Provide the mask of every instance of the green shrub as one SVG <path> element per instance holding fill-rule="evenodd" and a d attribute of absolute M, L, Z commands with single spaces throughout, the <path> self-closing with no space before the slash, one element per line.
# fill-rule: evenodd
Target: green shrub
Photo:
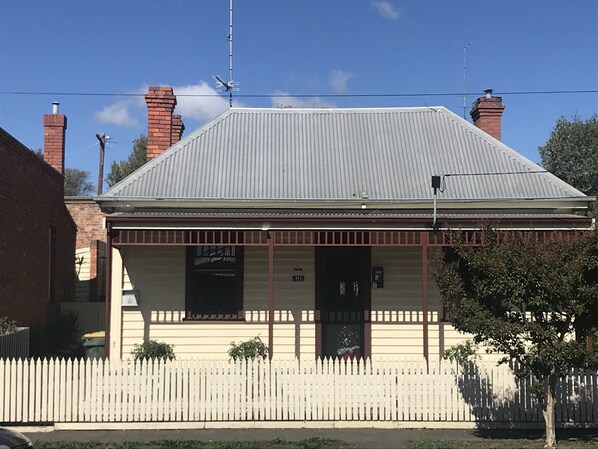
<path fill-rule="evenodd" d="M 471 361 L 477 359 L 478 347 L 470 341 L 466 341 L 465 343 L 455 345 L 445 350 L 443 358 L 452 361 L 456 361 L 460 365 L 464 365 Z"/>
<path fill-rule="evenodd" d="M 135 344 L 131 354 L 134 360 L 162 359 L 167 360 L 172 360 L 176 358 L 173 349 L 174 345 L 169 344 L 152 340 L 150 340 L 141 344 Z"/>
<path fill-rule="evenodd" d="M 2 335 L 7 334 L 15 332 L 18 326 L 18 323 L 3 316 L 0 316 L 0 335 Z"/>
<path fill-rule="evenodd" d="M 231 347 L 228 352 L 229 358 L 235 361 L 240 360 L 244 360 L 260 358 L 264 360 L 268 357 L 268 348 L 261 340 L 259 336 L 250 340 L 236 344 L 231 341 Z"/>

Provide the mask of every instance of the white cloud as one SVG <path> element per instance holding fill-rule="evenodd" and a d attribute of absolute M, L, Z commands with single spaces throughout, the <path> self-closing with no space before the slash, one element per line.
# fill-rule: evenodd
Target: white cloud
<path fill-rule="evenodd" d="M 327 102 L 318 97 L 307 97 L 305 98 L 288 96 L 288 92 L 277 91 L 273 93 L 272 104 L 274 107 L 285 108 L 330 108 L 335 107 L 335 105 Z"/>
<path fill-rule="evenodd" d="M 345 93 L 347 90 L 347 85 L 349 80 L 355 76 L 350 73 L 345 72 L 341 70 L 333 70 L 330 75 L 329 84 L 335 92 L 340 93 Z"/>
<path fill-rule="evenodd" d="M 201 81 L 196 84 L 172 87 L 177 99 L 177 105 L 174 113 L 182 115 L 183 119 L 193 119 L 201 122 L 210 120 L 222 113 L 229 107 L 228 99 L 214 88 L 210 87 L 206 82 Z M 95 113 L 96 120 L 101 123 L 127 127 L 134 127 L 139 125 L 139 120 L 134 116 L 144 117 L 143 122 L 148 117 L 144 95 L 148 92 L 148 86 L 144 85 L 131 92 L 137 96 L 118 101 Z M 242 107 L 242 103 L 235 100 L 234 106 Z"/>
<path fill-rule="evenodd" d="M 125 127 L 135 127 L 138 123 L 137 119 L 131 115 L 130 108 L 135 105 L 136 101 L 132 100 L 121 100 L 109 106 L 105 107 L 100 111 L 96 112 L 95 117 L 98 122 L 104 124 L 110 124 Z"/>
<path fill-rule="evenodd" d="M 399 10 L 394 6 L 391 2 L 383 0 L 373 0 L 371 3 L 373 7 L 377 10 L 381 17 L 396 20 L 399 18 L 400 14 Z"/>
<path fill-rule="evenodd" d="M 201 121 L 211 120 L 229 108 L 229 102 L 227 98 L 219 94 L 216 89 L 211 87 L 204 81 L 200 81 L 199 83 L 185 86 L 173 87 L 177 100 L 176 113 L 181 115 L 185 118 L 189 118 Z M 244 106 L 239 102 L 234 100 L 234 106 L 239 107 Z M 186 95 L 197 95 L 195 96 L 184 96 Z"/>

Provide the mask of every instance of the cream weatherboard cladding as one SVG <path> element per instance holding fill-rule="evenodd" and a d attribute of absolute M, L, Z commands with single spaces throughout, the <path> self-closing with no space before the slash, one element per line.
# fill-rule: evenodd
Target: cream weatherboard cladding
<path fill-rule="evenodd" d="M 243 341 L 259 336 L 266 343 L 268 338 L 267 317 L 267 250 L 263 248 L 245 247 L 244 299 L 245 321 L 183 321 L 185 310 L 185 249 L 181 247 L 173 248 L 153 248 L 127 248 L 123 250 L 125 259 L 123 288 L 128 289 L 134 288 L 140 291 L 141 302 L 138 308 L 122 310 L 122 355 L 127 358 L 134 344 L 140 343 L 146 338 L 167 342 L 175 345 L 175 353 L 181 357 L 198 356 L 209 358 L 224 358 L 232 341 Z M 274 333 L 275 337 L 276 355 L 280 357 L 315 357 L 314 298 L 314 248 L 285 248 L 275 250 L 275 296 L 278 300 L 276 305 Z M 292 275 L 295 267 L 302 267 L 306 282 L 292 283 Z M 112 304 L 117 305 L 119 297 Z"/>
<path fill-rule="evenodd" d="M 265 343 L 268 338 L 267 315 L 267 247 L 245 247 L 244 299 L 245 321 L 183 321 L 185 310 L 185 247 L 131 247 L 121 249 L 124 262 L 122 288 L 140 290 L 140 307 L 120 309 L 122 321 L 122 358 L 128 358 L 134 344 L 150 339 L 167 342 L 175 345 L 175 352 L 180 358 L 196 357 L 218 359 L 224 358 L 232 340 L 238 342 L 260 336 Z M 421 250 L 417 248 L 372 248 L 372 266 L 383 266 L 385 270 L 385 285 L 383 289 L 372 289 L 372 359 L 383 359 L 421 354 L 423 329 L 421 306 Z M 315 358 L 316 349 L 314 310 L 315 296 L 315 251 L 313 247 L 275 248 L 274 295 L 275 299 L 274 354 L 275 358 Z M 440 322 L 441 306 L 439 295 L 430 273 L 429 286 L 430 355 L 436 358 L 449 346 L 463 339 L 449 324 Z M 302 268 L 305 282 L 291 282 L 295 268 Z M 114 298 L 113 305 L 120 304 L 120 298 Z"/>

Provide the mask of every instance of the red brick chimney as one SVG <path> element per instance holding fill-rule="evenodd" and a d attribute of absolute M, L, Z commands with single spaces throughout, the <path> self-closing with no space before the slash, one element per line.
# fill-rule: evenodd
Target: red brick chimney
<path fill-rule="evenodd" d="M 501 140 L 501 118 L 505 107 L 502 103 L 502 97 L 492 97 L 493 89 L 485 90 L 485 96 L 477 99 L 473 105 L 470 113 L 474 123 L 474 125 L 492 136 L 498 140 Z"/>
<path fill-rule="evenodd" d="M 53 102 L 53 110 L 52 114 L 44 114 L 44 160 L 55 168 L 59 172 L 63 175 L 64 171 L 65 137 L 65 133 L 67 126 L 67 120 L 65 115 L 58 113 L 59 107 L 59 102 Z"/>
<path fill-rule="evenodd" d="M 172 87 L 164 86 L 162 87 L 150 87 L 145 97 L 148 111 L 147 157 L 150 159 L 156 157 L 170 147 L 173 143 L 172 139 L 173 135 L 173 111 L 176 104 L 176 99 Z"/>
<path fill-rule="evenodd" d="M 185 126 L 182 120 L 182 119 L 181 115 L 173 115 L 172 120 L 173 120 L 172 125 L 172 138 L 171 140 L 173 145 L 177 142 L 181 140 L 182 135 L 185 129 Z"/>

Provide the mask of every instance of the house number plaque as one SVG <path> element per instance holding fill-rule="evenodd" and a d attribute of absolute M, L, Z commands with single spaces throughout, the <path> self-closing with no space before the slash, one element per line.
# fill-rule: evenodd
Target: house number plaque
<path fill-rule="evenodd" d="M 292 281 L 295 282 L 303 282 L 306 280 L 305 279 L 302 268 L 295 268 L 294 271 L 294 273 L 292 277 Z"/>

